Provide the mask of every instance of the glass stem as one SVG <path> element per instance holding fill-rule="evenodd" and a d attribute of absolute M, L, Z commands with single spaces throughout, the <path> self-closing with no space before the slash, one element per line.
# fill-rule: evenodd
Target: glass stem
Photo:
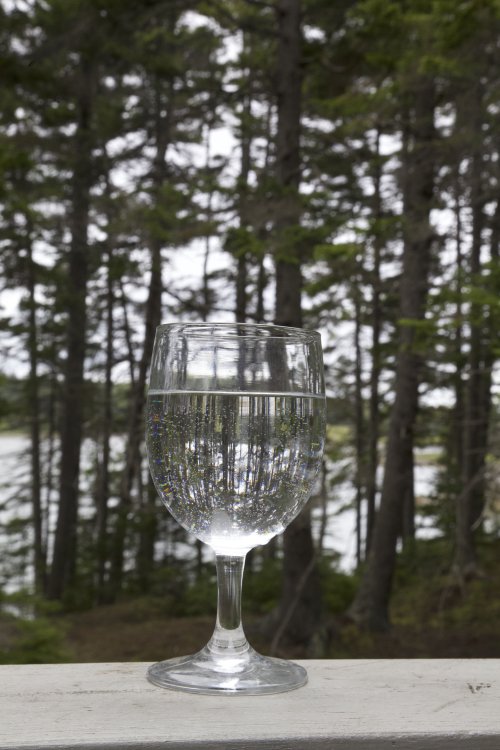
<path fill-rule="evenodd" d="M 241 599 L 242 585 L 245 556 L 216 555 L 216 559 L 218 594 L 217 621 L 213 635 L 208 645 L 210 651 L 220 656 L 230 656 L 241 655 L 248 651 L 249 647 L 241 623 Z"/>

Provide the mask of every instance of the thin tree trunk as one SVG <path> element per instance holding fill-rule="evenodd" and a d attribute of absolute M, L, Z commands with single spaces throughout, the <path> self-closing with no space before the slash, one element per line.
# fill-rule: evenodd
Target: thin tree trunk
<path fill-rule="evenodd" d="M 483 352 L 484 345 L 483 308 L 480 302 L 472 301 L 470 305 L 469 320 L 470 337 L 469 342 L 468 375 L 465 392 L 465 422 L 463 432 L 463 440 L 462 489 L 457 498 L 456 550 L 455 565 L 459 575 L 463 579 L 476 571 L 477 563 L 473 534 L 473 525 L 482 512 L 485 488 L 484 477 L 485 462 L 484 425 L 486 416 L 483 412 L 484 370 Z M 482 283 L 481 247 L 484 224 L 482 173 L 483 163 L 481 133 L 482 93 L 478 84 L 473 91 L 473 135 L 474 142 L 471 162 L 470 185 L 470 195 L 472 214 L 472 233 L 470 262 L 469 267 L 471 288 L 480 287 Z"/>
<path fill-rule="evenodd" d="M 414 486 L 414 475 L 413 434 L 411 440 L 403 441 L 400 448 L 401 456 L 400 462 L 406 467 L 404 475 L 406 483 L 400 487 L 402 498 L 400 536 L 404 547 L 414 536 L 414 517 L 415 509 Z M 409 165 L 409 168 L 403 170 L 403 204 L 405 208 L 405 219 L 409 212 L 407 206 L 411 208 L 413 201 L 413 174 L 410 150 L 412 146 L 412 140 L 411 113 L 409 105 L 406 101 L 403 111 L 402 143 L 403 163 Z M 420 117 L 417 111 L 415 115 L 416 120 Z M 405 244 L 407 241 L 408 233 L 405 237 Z"/>
<path fill-rule="evenodd" d="M 30 368 L 28 379 L 28 396 L 30 416 L 31 458 L 31 486 L 34 538 L 34 556 L 35 590 L 38 594 L 45 593 L 46 584 L 46 553 L 41 494 L 40 429 L 40 413 L 38 367 L 38 343 L 35 290 L 36 286 L 36 274 L 32 251 L 31 235 L 27 239 L 28 265 L 27 274 L 29 301 L 28 348 L 29 352 Z"/>
<path fill-rule="evenodd" d="M 236 322 L 246 323 L 247 315 L 247 262 L 246 253 L 240 253 L 237 258 L 236 279 L 236 295 L 235 316 Z"/>
<path fill-rule="evenodd" d="M 80 90 L 76 103 L 78 120 L 74 143 L 74 164 L 72 186 L 71 242 L 68 255 L 67 297 L 69 305 L 67 337 L 67 356 L 65 366 L 65 387 L 62 408 L 60 485 L 59 504 L 51 572 L 48 584 L 48 596 L 53 599 L 61 599 L 75 577 L 77 557 L 77 525 L 79 490 L 80 452 L 82 435 L 85 340 L 87 318 L 86 311 L 86 297 L 88 277 L 88 241 L 87 237 L 92 176 L 92 139 L 91 120 L 93 71 L 89 62 L 84 60 L 81 67 Z"/>
<path fill-rule="evenodd" d="M 380 225 L 382 214 L 381 176 L 382 172 L 380 161 L 380 132 L 377 128 L 374 170 L 373 217 L 375 224 L 373 236 L 372 300 L 371 321 L 372 325 L 370 387 L 369 405 L 367 487 L 366 486 L 367 502 L 366 536 L 365 557 L 370 548 L 372 535 L 375 522 L 377 490 L 377 478 L 379 459 L 379 453 L 378 449 L 380 425 L 379 386 L 381 370 L 381 363 L 380 340 L 382 320 L 381 289 L 381 273 L 382 233 Z"/>
<path fill-rule="evenodd" d="M 485 464 L 489 445 L 489 437 L 492 413 L 492 400 L 493 370 L 498 357 L 496 343 L 498 336 L 498 317 L 493 306 L 490 302 L 486 320 L 485 365 L 484 370 L 485 374 L 482 392 L 483 396 L 483 413 L 484 417 L 481 443 L 483 447 L 483 460 Z M 495 212 L 492 218 L 490 253 L 491 268 L 488 283 L 490 293 L 493 297 L 497 290 L 496 282 L 500 261 L 500 197 L 496 204 Z M 472 520 L 475 528 L 484 514 L 484 501 L 481 507 L 475 508 L 475 516 Z"/>
<path fill-rule="evenodd" d="M 357 279 L 353 290 L 354 296 L 355 318 L 354 342 L 355 356 L 355 424 L 354 428 L 356 464 L 355 473 L 355 501 L 356 523 L 356 561 L 358 567 L 361 563 L 362 555 L 362 507 L 365 488 L 366 465 L 365 452 L 365 428 L 363 410 L 362 375 L 361 330 L 361 305 L 359 284 L 361 280 Z"/>
<path fill-rule="evenodd" d="M 327 469 L 326 460 L 323 458 L 321 469 L 321 486 L 320 490 L 321 510 L 321 518 L 317 542 L 317 553 L 321 556 L 323 552 L 324 543 L 328 522 L 328 506 L 329 502 L 327 480 Z"/>
<path fill-rule="evenodd" d="M 277 324 L 301 327 L 303 323 L 301 302 L 302 282 L 299 247 L 292 248 L 286 239 L 291 228 L 299 225 L 301 217 L 299 190 L 301 168 L 300 151 L 301 99 L 302 76 L 301 71 L 301 13 L 300 0 L 281 0 L 277 7 L 278 14 L 279 36 L 276 73 L 278 118 L 276 142 L 277 161 L 276 168 L 276 178 L 280 191 L 276 213 L 275 227 L 277 240 L 276 251 L 276 303 L 275 320 Z M 278 610 L 278 632 L 283 640 L 308 644 L 318 626 L 321 612 L 321 593 L 311 528 L 310 509 L 307 505 L 285 531 L 283 539 L 284 560 L 283 565 L 283 588 Z M 307 570 L 307 583 L 302 579 Z"/>
<path fill-rule="evenodd" d="M 106 350 L 102 439 L 102 459 L 96 503 L 97 509 L 97 598 L 99 603 L 103 603 L 106 599 L 105 582 L 108 557 L 108 516 L 109 482 L 110 444 L 113 418 L 112 401 L 113 390 L 112 375 L 114 360 L 113 344 L 114 332 L 114 324 L 113 311 L 115 295 L 114 296 L 112 269 L 112 251 L 108 249 L 107 260 L 106 322 Z"/>
<path fill-rule="evenodd" d="M 44 457 L 45 472 L 44 473 L 45 499 L 44 508 L 44 517 L 42 525 L 45 534 L 43 542 L 45 549 L 48 550 L 48 543 L 50 528 L 50 522 L 53 500 L 52 496 L 54 487 L 54 463 L 56 452 L 56 443 L 57 431 L 56 424 L 57 420 L 56 413 L 56 404 L 57 396 L 56 392 L 57 384 L 57 375 L 52 371 L 50 375 L 47 411 L 47 451 Z"/>
<path fill-rule="evenodd" d="M 454 377 L 455 402 L 454 409 L 454 418 L 452 432 L 452 453 L 454 460 L 454 471 L 459 475 L 463 462 L 463 444 L 464 404 L 463 369 L 463 273 L 462 226 L 459 175 L 457 170 L 455 192 L 456 249 L 456 297 L 454 350 L 456 365 Z"/>
<path fill-rule="evenodd" d="M 239 213 L 240 227 L 245 228 L 249 225 L 248 206 L 248 182 L 251 164 L 251 147 L 252 141 L 249 121 L 251 116 L 252 90 L 252 84 L 251 71 L 247 71 L 246 86 L 247 90 L 244 99 L 242 115 L 240 123 L 241 135 L 241 167 L 239 179 Z M 247 267 L 247 253 L 240 250 L 237 259 L 236 286 L 236 301 L 235 316 L 237 322 L 245 322 L 247 318 L 247 304 L 248 300 L 247 289 L 248 276 Z M 245 46 L 245 34 L 243 34 L 243 43 Z"/>
<path fill-rule="evenodd" d="M 301 209 L 299 193 L 301 170 L 300 142 L 302 83 L 301 65 L 302 51 L 300 0 L 281 0 L 278 6 L 279 36 L 276 77 L 277 89 L 276 179 L 279 189 L 278 202 L 276 209 L 275 229 L 277 238 L 276 257 L 276 324 L 302 327 L 302 309 L 301 305 L 302 279 L 299 249 L 291 246 L 291 242 L 286 242 L 286 233 L 292 227 L 300 225 Z"/>
<path fill-rule="evenodd" d="M 259 323 L 265 322 L 266 316 L 265 311 L 264 296 L 268 281 L 265 266 L 265 252 L 261 249 L 258 261 L 258 268 L 256 290 L 255 322 Z M 269 103 L 267 110 L 266 123 L 266 144 L 263 168 L 263 173 L 267 176 L 271 167 L 271 156 L 272 124 L 273 104 Z M 261 226 L 258 235 L 262 248 L 268 239 L 268 232 L 266 226 Z"/>
<path fill-rule="evenodd" d="M 255 316 L 255 320 L 258 324 L 265 321 L 264 296 L 267 281 L 264 261 L 264 255 L 259 260 L 257 283 L 257 302 Z"/>
<path fill-rule="evenodd" d="M 135 373 L 136 365 L 132 340 L 128 316 L 128 312 L 127 301 L 123 284 L 123 280 L 119 278 L 120 296 L 123 313 L 123 326 L 127 347 L 130 377 L 131 386 L 135 386 Z"/>
<path fill-rule="evenodd" d="M 207 230 L 205 237 L 205 248 L 202 273 L 202 305 L 201 316 L 203 321 L 206 321 L 210 312 L 211 306 L 209 278 L 208 272 L 211 246 L 210 248 L 210 223 L 212 219 L 213 209 L 212 211 L 213 189 L 210 180 L 210 131 L 211 123 L 207 126 L 206 145 L 206 172 L 209 183 L 206 212 Z"/>
<path fill-rule="evenodd" d="M 350 611 L 351 617 L 357 622 L 374 629 L 386 628 L 389 622 L 388 608 L 396 559 L 397 540 L 400 533 L 405 493 L 411 481 L 413 465 L 413 433 L 418 405 L 419 370 L 420 360 L 416 338 L 416 328 L 412 323 L 424 320 L 428 283 L 428 271 L 430 262 L 432 235 L 429 219 L 434 185 L 433 110 L 434 93 L 432 80 L 423 76 L 415 82 L 414 101 L 413 136 L 403 168 L 407 173 L 403 260 L 403 267 L 400 285 L 400 315 L 401 319 L 396 369 L 395 398 L 390 418 L 385 469 L 380 508 L 378 512 L 366 570 Z"/>

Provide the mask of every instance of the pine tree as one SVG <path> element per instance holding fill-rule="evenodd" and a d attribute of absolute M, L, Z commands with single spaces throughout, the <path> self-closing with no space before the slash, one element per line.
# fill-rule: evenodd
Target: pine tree
<path fill-rule="evenodd" d="M 433 237 L 434 233 L 430 225 L 430 213 L 433 203 L 435 172 L 436 168 L 434 120 L 435 92 L 433 76 L 427 72 L 422 64 L 422 58 L 429 54 L 428 39 L 433 17 L 429 14 L 415 17 L 407 16 L 415 39 L 413 53 L 414 57 L 404 59 L 405 77 L 399 80 L 404 84 L 403 114 L 406 131 L 403 135 L 402 168 L 402 191 L 404 207 L 402 272 L 399 286 L 400 314 L 396 362 L 395 399 L 391 410 L 380 508 L 378 512 L 364 575 L 350 611 L 351 616 L 359 623 L 376 629 L 386 627 L 388 622 L 388 607 L 396 560 L 396 545 L 409 511 L 404 507 L 413 496 L 413 460 L 414 434 L 418 405 L 418 395 L 421 372 L 420 331 L 425 315 Z"/>

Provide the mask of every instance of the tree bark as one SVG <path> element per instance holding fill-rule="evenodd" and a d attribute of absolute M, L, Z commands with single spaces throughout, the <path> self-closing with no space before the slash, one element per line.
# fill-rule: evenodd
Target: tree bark
<path fill-rule="evenodd" d="M 122 278 L 119 278 L 120 297 L 123 313 L 123 327 L 125 339 L 127 347 L 130 381 L 133 387 L 135 383 L 135 376 L 136 364 L 128 315 L 128 306 Z"/>
<path fill-rule="evenodd" d="M 213 217 L 213 210 L 212 206 L 213 196 L 213 187 L 210 176 L 210 134 L 212 125 L 215 118 L 215 113 L 212 121 L 208 123 L 206 130 L 206 161 L 205 165 L 208 185 L 208 190 L 206 212 L 207 231 L 205 237 L 205 248 L 202 271 L 202 294 L 201 317 L 203 321 L 206 321 L 211 310 L 211 298 L 209 280 L 209 271 L 208 273 L 211 245 L 210 241 L 211 237 L 210 224 Z"/>
<path fill-rule="evenodd" d="M 267 282 L 264 259 L 264 254 L 259 259 L 257 282 L 257 301 L 255 315 L 255 322 L 260 323 L 265 321 L 264 294 Z"/>
<path fill-rule="evenodd" d="M 464 411 L 463 358 L 463 303 L 464 263 L 462 243 L 462 220 L 460 200 L 460 175 L 457 169 L 455 188 L 455 216 L 456 248 L 456 285 L 455 289 L 456 299 L 455 317 L 456 321 L 454 340 L 455 371 L 454 378 L 455 403 L 453 413 L 452 434 L 451 438 L 454 475 L 459 476 L 463 465 L 463 453 L 464 443 L 463 439 Z M 459 487 L 457 482 L 455 490 Z"/>
<path fill-rule="evenodd" d="M 405 474 L 405 485 L 400 488 L 402 496 L 402 507 L 400 523 L 400 536 L 404 547 L 409 539 L 414 537 L 414 513 L 415 509 L 414 488 L 413 440 L 402 443 L 401 448 L 401 453 L 406 452 L 406 457 L 402 460 L 407 467 Z M 410 152 L 412 141 L 411 109 L 406 101 L 402 113 L 402 142 L 403 164 L 410 165 L 412 158 Z M 403 170 L 402 189 L 405 220 L 408 213 L 408 207 L 412 205 L 413 175 L 411 165 Z M 419 117 L 417 112 L 414 117 Z"/>
<path fill-rule="evenodd" d="M 37 306 L 35 294 L 36 284 L 36 272 L 32 252 L 31 234 L 27 238 L 27 274 L 29 301 L 28 345 L 30 366 L 28 381 L 28 396 L 30 416 L 31 456 L 31 487 L 34 537 L 34 557 L 35 591 L 39 594 L 45 593 L 46 583 L 46 552 L 43 519 L 41 491 L 40 433 L 40 411 L 38 365 L 38 334 L 36 310 Z"/>
<path fill-rule="evenodd" d="M 356 523 L 356 562 L 358 567 L 361 563 L 363 542 L 362 538 L 363 534 L 362 525 L 362 508 L 365 491 L 366 463 L 365 454 L 365 429 L 363 409 L 363 398 L 361 336 L 361 303 L 360 280 L 358 276 L 353 289 L 354 310 L 355 387 L 355 421 L 354 430 L 356 463 L 355 476 L 355 501 Z"/>
<path fill-rule="evenodd" d="M 396 559 L 397 540 L 400 533 L 405 493 L 410 484 L 413 467 L 413 432 L 417 413 L 420 361 L 416 324 L 424 319 L 428 285 L 428 273 L 431 252 L 432 232 L 429 222 L 434 182 L 434 92 L 432 79 L 422 76 L 415 81 L 412 137 L 403 167 L 407 174 L 402 277 L 400 283 L 400 311 L 399 346 L 396 366 L 395 399 L 391 412 L 381 502 L 376 522 L 366 570 L 349 613 L 356 622 L 373 629 L 383 629 L 389 625 L 388 608 Z"/>
<path fill-rule="evenodd" d="M 250 225 L 248 210 L 248 182 L 251 165 L 251 147 L 252 141 L 250 125 L 252 94 L 251 72 L 247 70 L 246 85 L 247 91 L 245 92 L 242 115 L 240 123 L 241 135 L 241 166 L 239 180 L 239 217 L 240 227 L 245 228 Z M 247 268 L 247 253 L 240 250 L 237 260 L 236 279 L 236 297 L 235 316 L 237 322 L 246 322 L 248 297 L 247 292 L 248 273 Z M 245 46 L 245 34 L 243 34 L 243 43 Z"/>
<path fill-rule="evenodd" d="M 44 512 L 42 526 L 44 530 L 45 537 L 43 542 L 46 550 L 48 549 L 48 534 L 53 502 L 54 480 L 54 466 L 56 453 L 57 431 L 58 418 L 56 412 L 56 406 L 58 401 L 57 392 L 57 375 L 53 370 L 50 374 L 47 410 L 47 449 L 44 456 L 44 464 L 45 470 L 43 476 L 43 482 L 45 493 Z M 46 588 L 48 583 L 46 579 Z"/>
<path fill-rule="evenodd" d="M 485 488 L 484 479 L 488 416 L 485 412 L 484 394 L 487 377 L 484 358 L 486 326 L 484 320 L 484 308 L 481 302 L 474 300 L 470 303 L 469 316 L 469 339 L 468 378 L 465 388 L 465 401 L 463 435 L 462 489 L 457 498 L 456 549 L 455 566 L 462 580 L 475 572 L 477 567 L 476 553 L 473 536 L 473 527 L 481 515 L 484 504 Z M 472 137 L 473 141 L 470 176 L 470 197 L 472 213 L 472 227 L 471 250 L 469 268 L 471 288 L 481 288 L 483 283 L 482 274 L 481 249 L 485 218 L 483 208 L 483 161 L 481 127 L 483 106 L 481 88 L 478 84 L 471 93 L 473 106 Z"/>
<path fill-rule="evenodd" d="M 379 460 L 379 453 L 378 448 L 380 424 L 379 385 L 381 365 L 380 339 L 382 323 L 381 284 L 381 268 L 382 242 L 380 223 L 382 216 L 381 173 L 380 156 L 380 131 L 377 130 L 373 181 L 374 185 L 373 202 L 373 215 L 375 226 L 373 237 L 372 299 L 371 322 L 372 326 L 370 388 L 369 404 L 368 447 L 367 496 L 367 511 L 365 555 L 369 552 L 375 522 L 377 490 L 377 476 Z"/>
<path fill-rule="evenodd" d="M 301 173 L 300 139 L 302 84 L 301 62 L 302 50 L 300 0 L 281 0 L 278 6 L 279 34 L 276 75 L 277 97 L 276 172 L 276 180 L 279 192 L 275 223 L 276 241 L 276 324 L 302 327 L 302 312 L 301 303 L 302 281 L 300 262 L 300 250 L 291 237 L 294 227 L 298 228 L 301 216 L 299 189 Z"/>
<path fill-rule="evenodd" d="M 90 190 L 92 182 L 92 92 L 93 78 L 92 63 L 83 59 L 76 102 L 77 114 L 77 126 L 74 143 L 74 165 L 72 183 L 71 241 L 68 256 L 67 298 L 69 311 L 67 333 L 67 356 L 65 365 L 64 392 L 62 408 L 60 482 L 59 504 L 51 572 L 48 584 L 48 596 L 53 599 L 60 599 L 74 579 L 77 559 L 77 525 L 81 439 L 82 435 L 85 340 L 87 318 L 86 311 L 86 295 L 89 270 L 88 265 L 88 228 L 90 197 Z"/>
<path fill-rule="evenodd" d="M 279 191 L 275 225 L 276 241 L 276 297 L 275 322 L 280 325 L 301 327 L 303 322 L 301 300 L 302 283 L 300 249 L 292 239 L 294 231 L 299 226 L 301 215 L 299 191 L 301 168 L 300 144 L 301 104 L 301 42 L 301 13 L 300 0 L 281 0 L 277 7 L 279 34 L 276 74 L 277 94 L 276 179 Z M 321 610 L 321 595 L 318 570 L 316 566 L 311 528 L 310 510 L 308 505 L 285 530 L 283 540 L 284 559 L 283 566 L 283 587 L 277 615 L 279 635 L 285 641 L 308 644 L 318 626 Z M 303 582 L 307 572 L 307 582 Z"/>
<path fill-rule="evenodd" d="M 113 344 L 114 332 L 114 321 L 113 310 L 115 297 L 113 288 L 112 265 L 112 252 L 109 248 L 107 255 L 106 322 L 106 352 L 103 415 L 102 436 L 102 457 L 96 502 L 97 510 L 97 599 L 99 604 L 106 601 L 105 585 L 106 581 L 106 568 L 108 560 L 108 515 L 110 444 L 113 418 L 112 401 L 113 388 L 112 375 L 114 360 Z"/>

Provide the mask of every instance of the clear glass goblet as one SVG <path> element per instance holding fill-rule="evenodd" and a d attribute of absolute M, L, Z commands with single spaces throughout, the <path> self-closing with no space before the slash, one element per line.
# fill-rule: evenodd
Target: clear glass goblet
<path fill-rule="evenodd" d="M 147 444 L 150 468 L 158 493 L 175 519 L 187 530 L 214 549 L 216 560 L 218 589 L 218 611 L 214 633 L 208 644 L 194 655 L 159 662 L 148 669 L 148 679 L 156 685 L 199 693 L 257 694 L 287 691 L 307 682 L 306 670 L 291 661 L 261 656 L 248 643 L 241 624 L 241 591 L 245 554 L 255 546 L 266 543 L 289 524 L 310 497 L 321 463 L 324 444 L 325 404 L 321 341 L 318 332 L 271 325 L 230 324 L 167 324 L 157 328 L 152 361 L 147 410 Z"/>

